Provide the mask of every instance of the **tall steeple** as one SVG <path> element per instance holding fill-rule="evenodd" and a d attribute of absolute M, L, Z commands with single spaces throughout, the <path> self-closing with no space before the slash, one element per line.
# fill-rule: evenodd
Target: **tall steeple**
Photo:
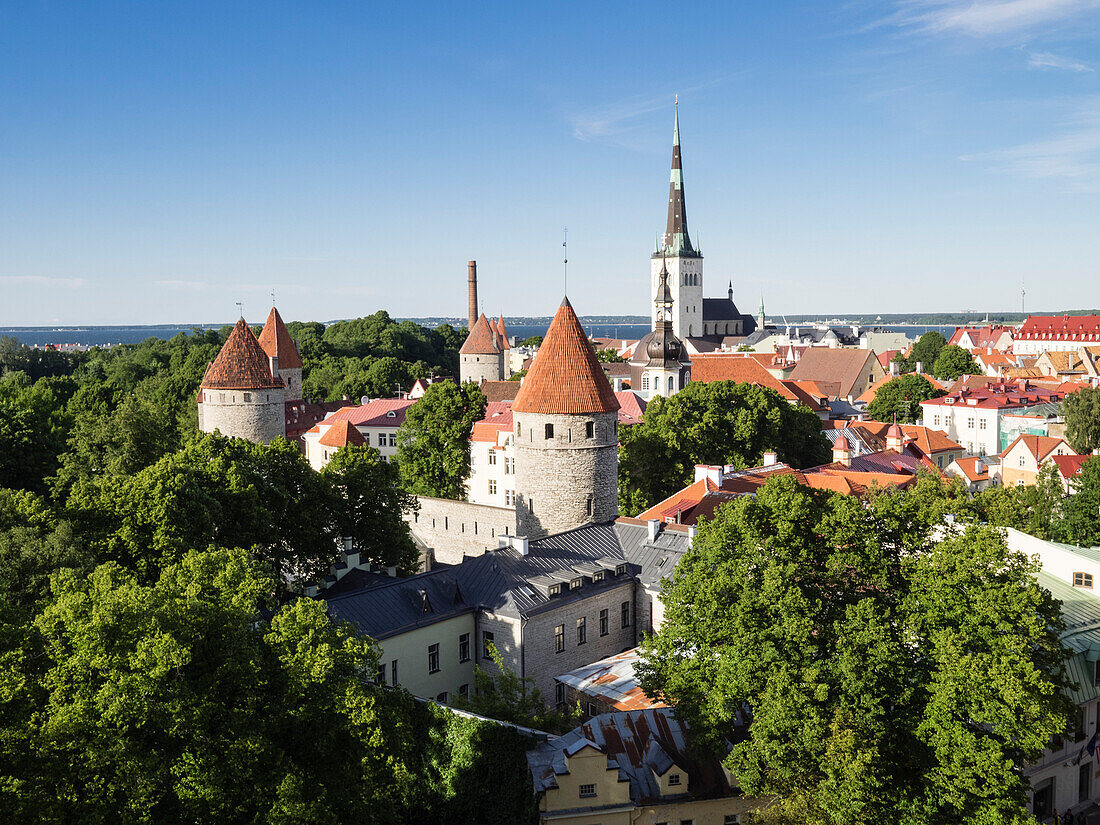
<path fill-rule="evenodd" d="M 688 228 L 684 194 L 683 177 L 677 105 L 674 120 L 673 154 L 670 181 L 668 215 L 664 241 L 666 254 L 674 256 L 692 256 L 697 254 L 691 244 Z"/>

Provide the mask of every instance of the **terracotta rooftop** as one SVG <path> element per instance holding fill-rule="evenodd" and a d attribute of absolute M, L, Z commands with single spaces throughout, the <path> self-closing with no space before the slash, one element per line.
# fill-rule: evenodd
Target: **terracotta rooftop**
<path fill-rule="evenodd" d="M 845 397 L 850 396 L 854 386 L 867 369 L 868 361 L 872 361 L 877 367 L 878 359 L 872 350 L 817 347 L 810 347 L 801 357 L 789 377 L 794 380 L 812 380 L 824 385 L 839 384 L 838 396 Z"/>
<path fill-rule="evenodd" d="M 1016 335 L 1016 339 L 1035 340 L 1065 340 L 1100 341 L 1100 315 L 1089 315 L 1073 316 L 1066 315 L 1062 316 L 1028 316 Z"/>
<path fill-rule="evenodd" d="M 1076 477 L 1080 475 L 1084 463 L 1094 456 L 1090 455 L 1062 455 L 1060 456 L 1052 456 L 1051 459 L 1056 465 L 1063 478 L 1068 480 Z"/>
<path fill-rule="evenodd" d="M 989 481 L 989 466 L 985 459 L 977 456 L 955 458 L 954 463 L 970 482 Z M 979 463 L 981 468 L 979 473 Z"/>
<path fill-rule="evenodd" d="M 803 403 L 806 395 L 794 391 L 783 381 L 774 377 L 757 359 L 740 354 L 700 354 L 691 357 L 691 381 L 705 383 L 728 380 L 740 383 L 748 383 L 772 389 L 792 403 Z"/>
<path fill-rule="evenodd" d="M 508 337 L 505 323 L 502 314 L 496 322 L 496 327 L 499 333 L 500 339 L 500 345 L 502 349 L 509 349 Z"/>
<path fill-rule="evenodd" d="M 373 399 L 362 405 L 343 407 L 324 421 L 329 422 L 336 420 L 347 420 L 358 427 L 399 428 L 403 423 L 408 410 L 416 401 L 401 399 Z"/>
<path fill-rule="evenodd" d="M 319 444 L 338 448 L 350 445 L 364 445 L 366 441 L 363 435 L 346 419 L 339 419 L 332 422 L 319 439 Z"/>
<path fill-rule="evenodd" d="M 472 425 L 471 441 L 482 441 L 497 444 L 499 433 L 503 431 L 511 431 L 513 427 L 513 420 L 510 402 L 489 402 L 483 418 Z"/>
<path fill-rule="evenodd" d="M 1035 458 L 1038 463 L 1042 463 L 1060 445 L 1064 443 L 1064 439 L 1056 437 L 1026 434 L 1019 435 L 1003 452 L 1002 456 L 1007 455 L 1020 442 L 1028 452 Z M 1071 454 L 1071 450 L 1065 454 Z"/>
<path fill-rule="evenodd" d="M 551 414 L 577 414 L 618 411 L 619 404 L 581 325 L 569 301 L 566 297 L 559 307 L 517 396 L 512 409 L 517 412 Z"/>
<path fill-rule="evenodd" d="M 513 401 L 518 393 L 521 385 L 520 381 L 514 381 L 507 380 L 503 381 L 484 381 L 478 386 L 485 396 L 488 402 Z"/>
<path fill-rule="evenodd" d="M 279 369 L 300 369 L 303 365 L 297 348 L 276 308 L 272 307 L 259 339 L 260 345 L 268 357 L 277 357 Z"/>
<path fill-rule="evenodd" d="M 501 352 L 501 348 L 498 343 L 499 332 L 496 328 L 495 323 L 491 323 L 482 312 L 460 350 L 460 354 L 470 355 L 472 354 L 495 355 Z"/>
<path fill-rule="evenodd" d="M 241 318 L 234 327 L 215 360 L 208 366 L 201 384 L 202 389 L 235 389 L 244 390 L 284 388 L 282 378 L 272 377 L 267 356 L 245 320 Z"/>

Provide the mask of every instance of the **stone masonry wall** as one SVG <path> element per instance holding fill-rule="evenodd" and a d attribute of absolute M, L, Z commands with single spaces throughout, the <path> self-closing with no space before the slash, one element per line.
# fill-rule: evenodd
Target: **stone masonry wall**
<path fill-rule="evenodd" d="M 244 438 L 257 443 L 269 443 L 277 436 L 285 435 L 284 393 L 282 389 L 248 391 L 251 401 L 245 401 L 246 392 L 239 390 L 203 390 L 203 401 L 200 418 L 202 431 L 209 433 L 219 430 L 223 436 Z"/>
<path fill-rule="evenodd" d="M 462 382 L 471 381 L 478 384 L 484 381 L 495 381 L 504 380 L 504 371 L 503 354 L 492 355 L 480 354 L 476 355 L 462 354 L 460 358 L 460 378 Z"/>
<path fill-rule="evenodd" d="M 422 496 L 418 496 L 419 513 L 405 516 L 413 533 L 433 550 L 435 560 L 449 564 L 460 563 L 465 555 L 483 555 L 487 550 L 498 548 L 498 536 L 515 536 L 515 508 L 488 505 Z"/>
<path fill-rule="evenodd" d="M 554 703 L 555 678 L 576 668 L 599 660 L 636 646 L 638 638 L 636 632 L 637 622 L 634 613 L 634 594 L 635 582 L 625 575 L 621 586 L 597 590 L 590 596 L 573 601 L 563 600 L 560 607 L 543 611 L 530 617 L 524 627 L 524 646 L 523 657 L 526 676 L 531 677 L 547 702 Z M 555 628 L 562 623 L 565 627 L 565 650 L 557 654 L 555 644 Z M 577 620 L 582 617 L 586 619 L 587 642 L 577 645 Z M 608 636 L 600 636 L 600 612 L 603 608 L 608 610 L 609 626 Z M 624 601 L 631 605 L 630 624 L 625 629 L 621 625 L 621 605 Z"/>
<path fill-rule="evenodd" d="M 302 400 L 302 368 L 279 368 L 279 375 L 283 380 L 286 385 L 285 397 L 287 401 L 293 401 Z"/>
<path fill-rule="evenodd" d="M 618 442 L 616 413 L 598 413 L 579 415 L 550 415 L 530 413 L 515 413 L 517 534 L 534 538 L 575 528 L 585 524 L 611 521 L 618 516 L 617 480 Z M 585 425 L 594 422 L 594 438 L 587 438 Z M 547 440 L 545 433 L 548 424 L 553 426 L 553 437 Z M 591 496 L 591 513 L 587 505 Z"/>

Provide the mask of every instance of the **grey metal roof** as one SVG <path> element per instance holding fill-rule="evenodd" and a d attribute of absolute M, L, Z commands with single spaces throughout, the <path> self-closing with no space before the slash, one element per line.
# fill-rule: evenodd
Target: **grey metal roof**
<path fill-rule="evenodd" d="M 1071 681 L 1076 682 L 1078 688 L 1069 691 L 1070 697 L 1079 705 L 1100 696 L 1100 687 L 1095 684 L 1096 663 L 1100 656 L 1100 598 L 1088 589 L 1076 588 L 1062 579 L 1041 571 L 1037 575 L 1037 582 L 1061 602 L 1061 612 L 1067 626 L 1061 637 L 1063 643 L 1074 652 L 1067 667 Z"/>
<path fill-rule="evenodd" d="M 493 551 L 481 556 L 466 558 L 461 564 L 330 597 L 322 593 L 334 618 L 353 622 L 367 635 L 380 639 L 480 608 L 515 619 L 620 586 L 634 577 L 651 585 L 670 575 L 689 542 L 685 532 L 662 529 L 653 542 L 649 542 L 647 525 L 622 522 L 595 524 L 531 541 L 526 557 L 511 547 Z M 569 581 L 581 577 L 583 586 L 549 597 L 547 584 Z M 593 574 L 602 569 L 610 572 L 603 581 L 593 581 Z M 616 576 L 615 567 L 626 564 L 625 574 Z M 424 609 L 425 597 L 431 610 Z"/>

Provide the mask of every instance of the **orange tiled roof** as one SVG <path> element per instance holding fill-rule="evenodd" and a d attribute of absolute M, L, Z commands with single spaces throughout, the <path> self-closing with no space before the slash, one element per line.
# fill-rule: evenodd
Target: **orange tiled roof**
<path fill-rule="evenodd" d="M 276 308 L 272 307 L 259 339 L 259 343 L 268 357 L 277 357 L 279 362 L 279 369 L 300 369 L 303 365 L 297 348 Z"/>
<path fill-rule="evenodd" d="M 460 350 L 460 354 L 481 354 L 496 355 L 502 351 L 496 339 L 500 335 L 494 324 L 490 323 L 483 312 L 477 320 Z"/>
<path fill-rule="evenodd" d="M 975 456 L 957 458 L 953 462 L 970 482 L 988 481 L 990 477 L 989 474 L 989 467 L 985 460 Z M 982 460 L 982 473 L 977 473 L 977 463 Z"/>
<path fill-rule="evenodd" d="M 513 404 L 514 412 L 552 414 L 577 414 L 618 411 L 619 404 L 581 325 L 569 301 L 566 297 L 559 307 L 517 396 Z"/>
<path fill-rule="evenodd" d="M 963 447 L 949 438 L 944 431 L 916 425 L 903 425 L 901 430 L 927 455 L 933 455 L 939 452 L 948 452 L 961 451 Z"/>
<path fill-rule="evenodd" d="M 508 337 L 505 323 L 502 314 L 496 323 L 496 327 L 500 336 L 500 343 L 501 349 L 509 349 Z"/>
<path fill-rule="evenodd" d="M 333 421 L 319 440 L 319 444 L 338 448 L 350 445 L 364 445 L 366 441 L 363 435 L 346 419 L 338 419 Z"/>
<path fill-rule="evenodd" d="M 740 383 L 748 383 L 772 389 L 789 401 L 800 402 L 801 398 L 781 381 L 768 372 L 757 359 L 737 354 L 715 354 L 697 354 L 691 358 L 691 381 L 705 383 L 728 380 Z"/>
<path fill-rule="evenodd" d="M 1004 451 L 1001 456 L 1007 455 L 1017 444 L 1022 442 L 1024 446 L 1038 462 L 1042 461 L 1065 440 L 1058 437 L 1034 435 L 1025 433 L 1018 436 Z"/>
<path fill-rule="evenodd" d="M 238 389 L 242 390 L 283 388 L 284 384 L 281 378 L 272 378 L 267 356 L 246 322 L 241 318 L 236 324 L 215 360 L 208 366 L 201 384 L 202 389 Z"/>
<path fill-rule="evenodd" d="M 514 400 L 520 388 L 520 381 L 485 381 L 481 383 L 480 389 L 490 403 L 493 402 L 510 401 Z"/>

